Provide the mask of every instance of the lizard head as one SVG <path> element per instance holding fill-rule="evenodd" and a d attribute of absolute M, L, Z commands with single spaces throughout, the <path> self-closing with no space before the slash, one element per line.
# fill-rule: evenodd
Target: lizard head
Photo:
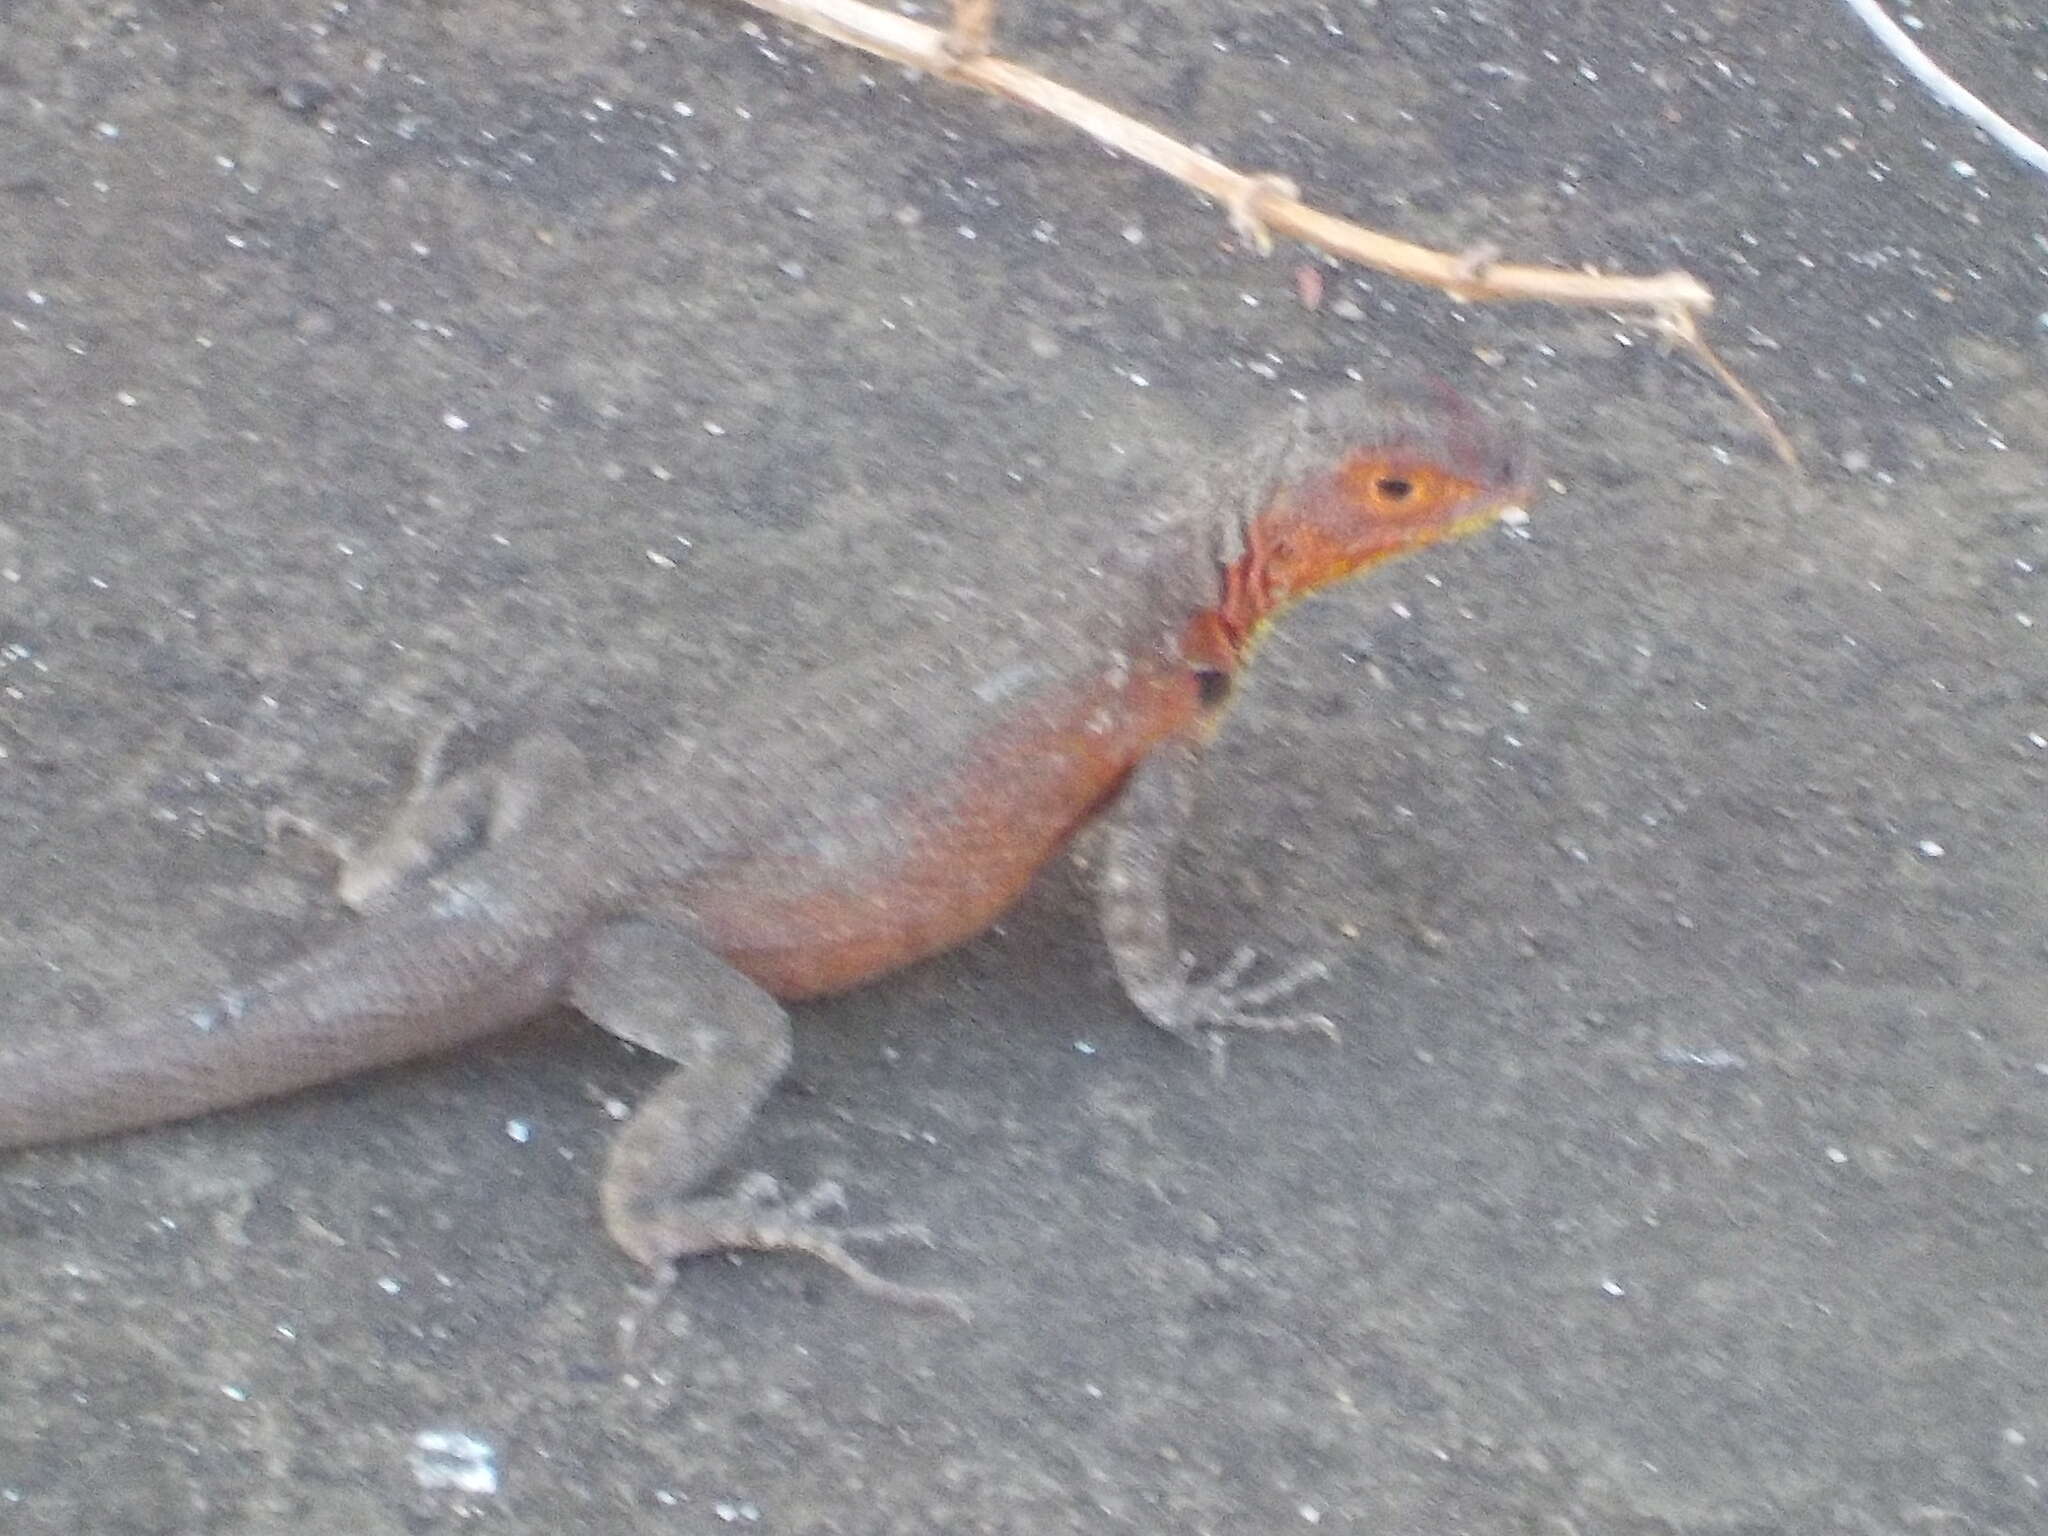
<path fill-rule="evenodd" d="M 1486 423 L 1466 402 L 1445 389 L 1422 404 L 1369 414 L 1353 400 L 1333 400 L 1307 408 L 1295 418 L 1289 438 L 1259 475 L 1260 490 L 1241 519 L 1235 557 L 1226 565 L 1219 619 L 1248 646 L 1279 611 L 1305 595 L 1405 553 L 1489 526 L 1534 488 L 1529 455 L 1519 437 Z"/>

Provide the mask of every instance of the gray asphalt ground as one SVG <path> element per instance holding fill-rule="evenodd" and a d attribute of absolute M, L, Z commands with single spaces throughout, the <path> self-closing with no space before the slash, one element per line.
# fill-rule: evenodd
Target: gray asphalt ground
<path fill-rule="evenodd" d="M 1431 373 L 1540 431 L 1552 484 L 1526 529 L 1429 555 L 1314 605 L 1278 635 L 1222 744 L 1181 890 L 1192 945 L 1336 953 L 1322 998 L 1348 1043 L 1244 1042 L 1222 1081 L 1122 1002 L 1068 872 L 965 952 L 800 1016 L 799 1066 L 748 1142 L 745 1164 L 848 1183 L 857 1219 L 924 1219 L 938 1246 L 880 1255 L 890 1274 L 968 1293 L 972 1327 L 884 1307 L 797 1259 L 695 1263 L 623 1363 L 614 1336 L 636 1277 L 598 1231 L 591 1195 L 612 1117 L 660 1068 L 571 1018 L 544 1020 L 488 1048 L 171 1130 L 0 1163 L 0 1531 L 1258 1532 L 1680 1536 L 2048 1530 L 2048 1015 L 2048 188 L 1906 85 L 1838 4 L 1010 3 L 1005 48 L 1250 167 L 1286 170 L 1342 212 L 1449 248 L 1701 275 L 1722 297 L 1712 333 L 1801 444 L 1809 474 L 1788 476 L 1714 384 L 1607 316 L 1477 308 L 1335 268 L 1318 311 L 1297 299 L 1298 247 L 1258 261 L 1194 197 L 1046 122 L 708 3 L 20 2 L 0 27 L 0 1031 L 67 1031 L 274 959 L 336 923 L 316 859 L 263 853 L 267 807 L 373 822 L 432 723 L 461 712 L 479 749 L 547 718 L 614 764 L 831 658 L 874 656 L 938 593 L 1067 570 L 1193 455 L 1300 386 Z M 1928 3 L 1922 39 L 1983 94 L 2048 131 L 2048 30 L 2026 6 Z M 498 1491 L 428 1487 L 411 1460 L 427 1431 L 475 1436 Z"/>

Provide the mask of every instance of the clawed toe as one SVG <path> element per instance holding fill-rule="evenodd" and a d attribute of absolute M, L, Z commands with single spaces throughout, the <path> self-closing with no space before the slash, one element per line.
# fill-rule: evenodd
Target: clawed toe
<path fill-rule="evenodd" d="M 272 807 L 264 814 L 265 849 L 275 853 L 291 838 L 303 841 L 337 864 L 344 864 L 355 854 L 351 840 L 316 819 L 284 807 Z"/>
<path fill-rule="evenodd" d="M 929 1229 L 919 1222 L 894 1222 L 849 1226 L 817 1227 L 844 1244 L 882 1244 L 901 1241 L 935 1249 L 936 1243 Z M 835 1181 L 825 1180 L 815 1184 L 800 1196 L 782 1203 L 782 1214 L 789 1223 L 812 1226 L 820 1215 L 845 1212 L 848 1204 L 845 1188 Z M 772 1190 L 775 1181 L 768 1180 Z"/>
<path fill-rule="evenodd" d="M 824 1214 L 845 1212 L 849 1203 L 843 1186 L 833 1180 L 824 1180 L 816 1183 L 800 1196 L 786 1202 L 787 1214 L 796 1221 L 808 1222 Z"/>
<path fill-rule="evenodd" d="M 819 1222 L 819 1215 L 845 1209 L 846 1193 L 835 1181 L 822 1181 L 797 1196 L 788 1196 L 772 1176 L 755 1173 L 744 1176 L 727 1197 L 694 1200 L 670 1211 L 665 1218 L 641 1226 L 628 1246 L 655 1271 L 656 1298 L 666 1293 L 678 1260 L 703 1254 L 743 1250 L 804 1253 L 830 1266 L 868 1295 L 921 1310 L 942 1311 L 965 1322 L 971 1317 L 965 1304 L 953 1293 L 905 1285 L 879 1275 L 851 1253 L 851 1246 L 899 1242 L 935 1247 L 931 1232 L 921 1224 L 909 1222 L 842 1226 Z"/>
<path fill-rule="evenodd" d="M 1297 962 L 1263 984 L 1248 988 L 1236 994 L 1235 1001 L 1241 1008 L 1254 1009 L 1294 993 L 1304 986 L 1327 977 L 1330 969 L 1327 961 L 1320 957 L 1311 957 Z"/>
<path fill-rule="evenodd" d="M 1255 952 L 1248 947 L 1237 950 L 1208 980 L 1188 986 L 1171 1029 L 1186 1036 L 1201 1032 L 1234 1031 L 1279 1034 L 1315 1031 L 1338 1043 L 1341 1038 L 1334 1022 L 1321 1012 L 1267 1013 L 1262 1009 L 1329 975 L 1329 962 L 1318 956 L 1298 961 L 1263 982 L 1240 988 L 1238 984 L 1255 961 Z"/>

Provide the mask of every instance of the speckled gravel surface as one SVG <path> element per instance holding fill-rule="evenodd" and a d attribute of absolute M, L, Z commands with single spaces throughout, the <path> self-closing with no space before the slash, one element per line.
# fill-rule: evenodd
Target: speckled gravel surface
<path fill-rule="evenodd" d="M 802 1010 L 798 1069 L 747 1145 L 748 1164 L 847 1182 L 857 1219 L 925 1219 L 939 1246 L 882 1255 L 891 1274 L 970 1293 L 971 1328 L 887 1309 L 793 1260 L 694 1264 L 623 1363 L 614 1342 L 634 1277 L 597 1230 L 592 1186 L 612 1117 L 659 1069 L 569 1018 L 541 1022 L 488 1049 L 157 1134 L 0 1163 L 0 1531 L 506 1531 L 1607 1533 L 2036 1532 L 2048 1513 L 2048 188 L 1917 93 L 1836 4 L 1010 4 L 1002 35 L 1013 53 L 1359 217 L 1444 246 L 1702 275 L 1723 297 L 1714 335 L 1800 441 L 1810 474 L 1784 474 L 1713 384 L 1607 317 L 1478 310 L 1334 268 L 1315 312 L 1297 298 L 1302 250 L 1248 256 L 1212 208 L 1048 123 L 706 3 L 47 3 L 0 22 L 0 1031 L 81 1030 L 129 1003 L 265 962 L 334 922 L 313 861 L 262 853 L 266 807 L 370 820 L 432 723 L 459 711 L 484 746 L 544 717 L 613 763 L 829 659 L 875 655 L 937 595 L 1031 590 L 1231 424 L 1314 382 L 1432 373 L 1540 429 L 1553 485 L 1525 528 L 1431 555 L 1312 606 L 1276 639 L 1222 744 L 1182 889 L 1191 944 L 1330 950 L 1346 1046 L 1245 1042 L 1220 1082 L 1120 1001 L 1071 876 L 1055 874 L 987 941 L 852 998 Z M 2012 117 L 2048 132 L 2048 31 L 2025 6 L 1919 3 L 1924 44 Z"/>

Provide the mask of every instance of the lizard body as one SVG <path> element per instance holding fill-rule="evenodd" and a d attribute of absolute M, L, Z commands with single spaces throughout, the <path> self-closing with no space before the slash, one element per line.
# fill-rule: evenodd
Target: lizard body
<path fill-rule="evenodd" d="M 880 1279 L 849 1255 L 843 1233 L 814 1222 L 821 1195 L 780 1204 L 757 1190 L 719 1199 L 695 1193 L 730 1151 L 791 1055 L 784 1002 L 838 992 L 962 942 L 990 925 L 1085 822 L 1101 819 L 1100 918 L 1121 981 L 1141 1012 L 1178 1035 L 1223 1028 L 1297 1029 L 1307 1020 L 1257 1011 L 1311 974 L 1302 969 L 1240 989 L 1241 960 L 1199 983 L 1172 942 L 1164 889 L 1200 757 L 1241 668 L 1272 616 L 1305 593 L 1400 554 L 1489 523 L 1528 489 L 1519 451 L 1450 404 L 1387 415 L 1331 399 L 1266 430 L 1193 491 L 1150 512 L 1030 611 L 956 614 L 895 669 L 875 660 L 825 674 L 746 726 L 649 761 L 578 797 L 580 759 L 560 738 L 540 737 L 510 772 L 437 777 L 429 761 L 392 834 L 362 855 L 342 848 L 343 899 L 370 912 L 354 931 L 198 1008 L 140 1016 L 102 1031 L 0 1046 L 0 1148 L 88 1137 L 189 1117 L 445 1048 L 564 1004 L 678 1064 L 615 1138 L 600 1196 L 608 1230 L 629 1255 L 665 1272 L 676 1258 L 738 1246 L 808 1251 L 896 1299 L 948 1302 Z M 575 804 L 550 805 L 530 789 L 540 779 Z"/>

